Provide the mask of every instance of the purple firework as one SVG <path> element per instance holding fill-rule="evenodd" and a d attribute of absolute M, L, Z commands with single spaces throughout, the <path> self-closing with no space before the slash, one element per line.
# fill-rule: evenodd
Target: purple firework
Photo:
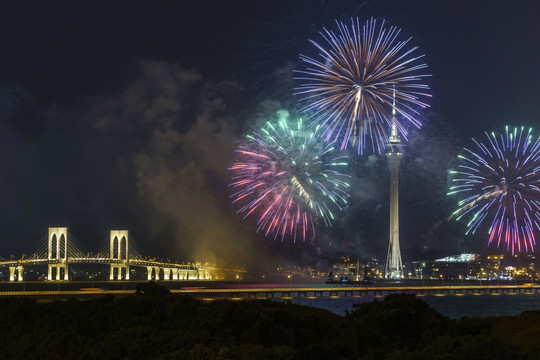
<path fill-rule="evenodd" d="M 430 97 L 427 85 L 420 83 L 428 75 L 422 72 L 428 65 L 418 62 L 424 55 L 412 56 L 417 47 L 408 47 L 409 39 L 402 41 L 397 39 L 401 30 L 395 27 L 385 27 L 384 20 L 379 24 L 373 18 L 361 26 L 360 19 L 351 19 L 351 26 L 336 21 L 338 33 L 325 29 L 320 33 L 324 40 L 323 44 L 309 40 L 319 51 L 319 58 L 299 55 L 305 68 L 296 72 L 301 83 L 294 93 L 302 96 L 302 100 L 307 103 L 302 110 L 315 113 L 309 119 L 324 128 L 323 136 L 326 141 L 339 141 L 341 149 L 356 145 L 359 154 L 363 153 L 366 143 L 366 137 L 371 139 L 373 150 L 380 153 L 383 145 L 388 141 L 388 131 L 392 124 L 394 108 L 401 119 L 419 128 L 421 124 L 418 109 L 429 107 L 420 97 Z M 397 128 L 406 140 L 407 131 L 403 123 L 396 121 Z"/>
<path fill-rule="evenodd" d="M 506 134 L 485 133 L 488 141 L 484 144 L 473 139 L 476 146 L 473 150 L 465 148 L 465 154 L 457 156 L 461 163 L 456 171 L 450 171 L 453 177 L 449 195 L 461 196 L 459 208 L 451 215 L 458 220 L 465 217 L 469 219 L 467 226 L 467 233 L 473 233 L 485 222 L 490 222 L 488 244 L 495 242 L 498 248 L 504 242 L 508 251 L 533 251 L 536 244 L 535 237 L 540 228 L 540 140 L 532 137 L 532 128 L 525 132 L 523 128 L 510 130 L 506 127 Z"/>

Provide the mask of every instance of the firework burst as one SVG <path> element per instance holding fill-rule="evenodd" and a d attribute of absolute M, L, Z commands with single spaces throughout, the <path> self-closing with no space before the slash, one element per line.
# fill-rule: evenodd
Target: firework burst
<path fill-rule="evenodd" d="M 295 242 L 299 235 L 304 241 L 310 232 L 315 233 L 315 223 L 320 220 L 330 227 L 337 211 L 341 211 L 348 201 L 349 176 L 342 173 L 348 167 L 347 156 L 336 152 L 334 144 L 324 143 L 317 135 L 318 127 L 307 132 L 301 119 L 292 128 L 284 117 L 276 123 L 267 122 L 261 130 L 246 136 L 245 144 L 236 149 L 237 160 L 229 169 L 234 174 L 230 186 L 234 189 L 233 202 L 241 205 L 239 213 L 243 213 L 245 218 L 251 215 L 257 216 L 258 231 L 264 231 L 265 235 L 273 234 L 274 238 L 291 237 Z"/>
<path fill-rule="evenodd" d="M 326 29 L 320 33 L 326 43 L 322 45 L 312 40 L 309 41 L 319 49 L 320 58 L 316 59 L 303 55 L 299 55 L 306 69 L 296 71 L 298 80 L 302 82 L 295 92 L 307 103 L 303 109 L 315 113 L 309 120 L 324 127 L 323 136 L 326 141 L 339 141 L 341 149 L 356 145 L 359 154 L 363 153 L 366 143 L 366 137 L 371 138 L 372 150 L 381 153 L 382 145 L 387 143 L 389 129 L 392 123 L 392 109 L 396 110 L 401 119 L 414 125 L 419 128 L 421 124 L 418 109 L 429 107 L 420 98 L 432 96 L 425 92 L 430 88 L 419 82 L 429 75 L 422 72 L 428 65 L 417 62 L 425 55 L 411 56 L 418 48 L 408 48 L 409 39 L 402 41 L 398 40 L 400 29 L 393 27 L 386 28 L 383 20 L 379 26 L 374 18 L 361 25 L 360 19 L 351 19 L 350 27 L 337 21 L 338 34 Z M 398 121 L 397 128 L 406 140 L 408 133 L 404 124 Z M 393 105 L 395 89 L 395 107 Z"/>
<path fill-rule="evenodd" d="M 504 242 L 508 251 L 533 251 L 535 246 L 535 235 L 540 229 L 540 140 L 532 137 L 531 130 L 517 129 L 509 130 L 507 126 L 505 134 L 486 133 L 488 141 L 486 145 L 473 139 L 476 146 L 475 150 L 465 149 L 465 154 L 458 156 L 460 163 L 457 171 L 451 171 L 453 184 L 448 195 L 456 195 L 462 198 L 458 203 L 459 207 L 451 216 L 459 219 L 468 216 L 467 233 L 474 233 L 484 221 L 490 222 L 488 244 L 495 242 L 498 248 Z"/>

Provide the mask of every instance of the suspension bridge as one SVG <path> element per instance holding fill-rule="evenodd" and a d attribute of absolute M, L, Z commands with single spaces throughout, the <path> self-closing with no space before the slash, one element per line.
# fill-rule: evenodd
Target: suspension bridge
<path fill-rule="evenodd" d="M 130 280 L 130 267 L 138 267 L 146 269 L 148 280 L 213 280 L 213 268 L 207 266 L 172 262 L 165 262 L 153 259 L 145 259 L 138 252 L 130 239 L 128 230 L 111 230 L 109 239 L 105 250 L 99 251 L 96 255 L 85 254 L 80 250 L 74 238 L 68 234 L 68 227 L 50 227 L 48 231 L 47 242 L 40 241 L 39 249 L 29 257 L 23 256 L 19 259 L 0 260 L 0 270 L 9 268 L 9 281 L 24 281 L 24 267 L 47 266 L 47 275 L 46 280 L 69 281 L 69 267 L 78 264 L 97 264 L 109 266 L 109 280 Z"/>

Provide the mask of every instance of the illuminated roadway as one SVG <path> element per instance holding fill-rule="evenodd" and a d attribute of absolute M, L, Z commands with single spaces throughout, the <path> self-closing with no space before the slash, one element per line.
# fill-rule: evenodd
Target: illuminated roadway
<path fill-rule="evenodd" d="M 390 294 L 413 294 L 421 296 L 426 295 L 458 295 L 507 294 L 515 294 L 519 293 L 534 294 L 540 292 L 540 285 L 535 284 L 513 285 L 441 286 L 387 286 L 325 287 L 321 286 L 299 287 L 267 287 L 241 288 L 239 284 L 231 284 L 226 288 L 212 289 L 201 287 L 187 287 L 169 290 L 174 294 L 183 294 L 204 299 L 228 298 L 235 299 L 272 298 L 313 297 L 332 297 L 351 296 L 355 297 L 368 296 L 384 296 Z M 136 290 L 109 290 L 97 288 L 86 288 L 79 290 L 51 291 L 0 291 L 0 296 L 22 296 L 55 297 L 65 298 L 70 297 L 84 297 L 100 295 L 129 295 L 134 294 Z"/>

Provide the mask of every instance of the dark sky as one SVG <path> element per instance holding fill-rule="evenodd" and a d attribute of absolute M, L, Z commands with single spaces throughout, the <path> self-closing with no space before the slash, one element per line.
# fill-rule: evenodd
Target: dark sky
<path fill-rule="evenodd" d="M 354 160 L 353 203 L 333 229 L 322 229 L 316 242 L 308 244 L 284 244 L 254 236 L 255 223 L 241 220 L 228 200 L 226 169 L 241 138 L 266 105 L 294 107 L 292 70 L 298 63 L 298 53 L 315 54 L 307 39 L 316 39 L 323 26 L 333 28 L 335 19 L 347 21 L 351 16 L 383 18 L 401 29 L 421 51 L 433 77 L 428 81 L 433 95 L 430 111 L 424 114 L 426 126 L 411 138 L 401 176 L 402 247 L 405 257 L 418 257 L 428 250 L 479 250 L 484 241 L 481 237 L 465 238 L 460 224 L 444 224 L 433 232 L 433 225 L 448 216 L 454 203 L 446 198 L 446 172 L 454 163 L 455 155 L 473 136 L 479 137 L 483 131 L 500 131 L 505 124 L 538 127 L 540 100 L 540 6 L 534 1 L 449 1 L 197 1 L 192 4 L 182 1 L 132 1 L 120 2 L 80 1 L 26 2 L 5 2 L 0 7 L 0 182 L 0 256 L 30 252 L 47 232 L 47 227 L 67 225 L 85 251 L 97 251 L 112 228 L 128 228 L 144 254 L 184 259 L 193 258 L 248 264 L 255 259 L 288 256 L 293 259 L 314 258 L 312 247 L 333 251 L 383 255 L 387 241 L 388 184 L 385 160 L 380 156 L 366 156 Z"/>

